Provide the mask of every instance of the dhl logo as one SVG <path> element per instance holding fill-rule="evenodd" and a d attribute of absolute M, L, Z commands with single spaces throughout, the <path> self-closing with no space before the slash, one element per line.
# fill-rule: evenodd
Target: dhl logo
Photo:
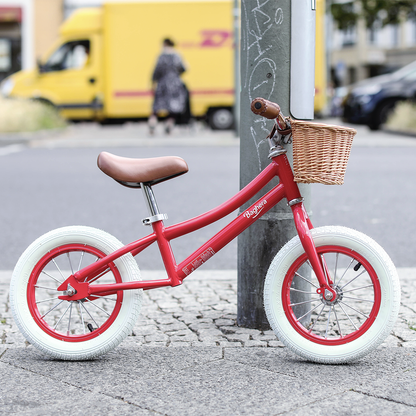
<path fill-rule="evenodd" d="M 195 42 L 182 42 L 177 45 L 181 48 L 210 48 L 233 47 L 233 36 L 232 32 L 225 30 L 216 30 L 218 29 L 211 30 L 207 29 L 200 32 L 200 40 Z"/>

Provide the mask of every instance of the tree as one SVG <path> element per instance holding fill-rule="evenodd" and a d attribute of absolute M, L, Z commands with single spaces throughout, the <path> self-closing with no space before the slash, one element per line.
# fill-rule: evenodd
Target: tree
<path fill-rule="evenodd" d="M 353 1 L 340 3 L 332 3 L 330 9 L 335 22 L 342 31 L 356 25 L 358 19 L 363 18 L 366 22 L 367 27 L 371 28 L 375 22 L 381 22 L 382 26 L 390 24 L 397 24 L 402 20 L 412 18 L 416 19 L 416 7 L 415 0 L 357 0 Z"/>

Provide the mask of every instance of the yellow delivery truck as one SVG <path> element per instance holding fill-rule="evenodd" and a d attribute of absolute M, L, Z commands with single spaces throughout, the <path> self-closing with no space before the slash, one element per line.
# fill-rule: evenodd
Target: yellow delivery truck
<path fill-rule="evenodd" d="M 21 71 L 6 79 L 2 86 L 3 94 L 13 97 L 35 98 L 56 106 L 64 117 L 74 120 L 79 119 L 99 120 L 147 118 L 150 114 L 153 100 L 151 78 L 164 38 L 171 38 L 175 41 L 177 50 L 188 68 L 182 78 L 190 93 L 191 113 L 196 117 L 206 117 L 213 129 L 227 129 L 233 126 L 234 81 L 233 56 L 233 26 L 232 0 L 145 0 L 126 3 L 105 3 L 102 7 L 81 9 L 75 12 L 61 26 L 59 39 L 39 62 L 36 69 L 29 71 Z"/>

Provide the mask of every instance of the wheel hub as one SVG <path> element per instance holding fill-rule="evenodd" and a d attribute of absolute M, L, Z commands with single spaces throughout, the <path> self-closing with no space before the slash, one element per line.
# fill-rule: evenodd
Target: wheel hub
<path fill-rule="evenodd" d="M 331 306 L 336 304 L 340 302 L 343 298 L 343 293 L 342 289 L 338 286 L 332 286 L 333 290 L 335 291 L 336 295 L 335 299 L 333 299 L 332 294 L 329 290 L 325 290 L 325 292 L 320 294 L 321 301 L 325 304 Z"/>

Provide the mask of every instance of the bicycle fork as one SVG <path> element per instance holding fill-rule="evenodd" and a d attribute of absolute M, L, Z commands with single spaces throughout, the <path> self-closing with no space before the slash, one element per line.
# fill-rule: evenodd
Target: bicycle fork
<path fill-rule="evenodd" d="M 337 297 L 337 292 L 332 288 L 333 282 L 330 277 L 329 271 L 324 260 L 319 258 L 310 230 L 313 228 L 312 224 L 308 216 L 301 199 L 289 202 L 289 206 L 291 207 L 298 235 L 302 245 L 308 257 L 310 263 L 314 271 L 319 282 L 320 287 L 317 289 L 317 293 L 325 298 L 326 301 L 334 301 Z"/>

